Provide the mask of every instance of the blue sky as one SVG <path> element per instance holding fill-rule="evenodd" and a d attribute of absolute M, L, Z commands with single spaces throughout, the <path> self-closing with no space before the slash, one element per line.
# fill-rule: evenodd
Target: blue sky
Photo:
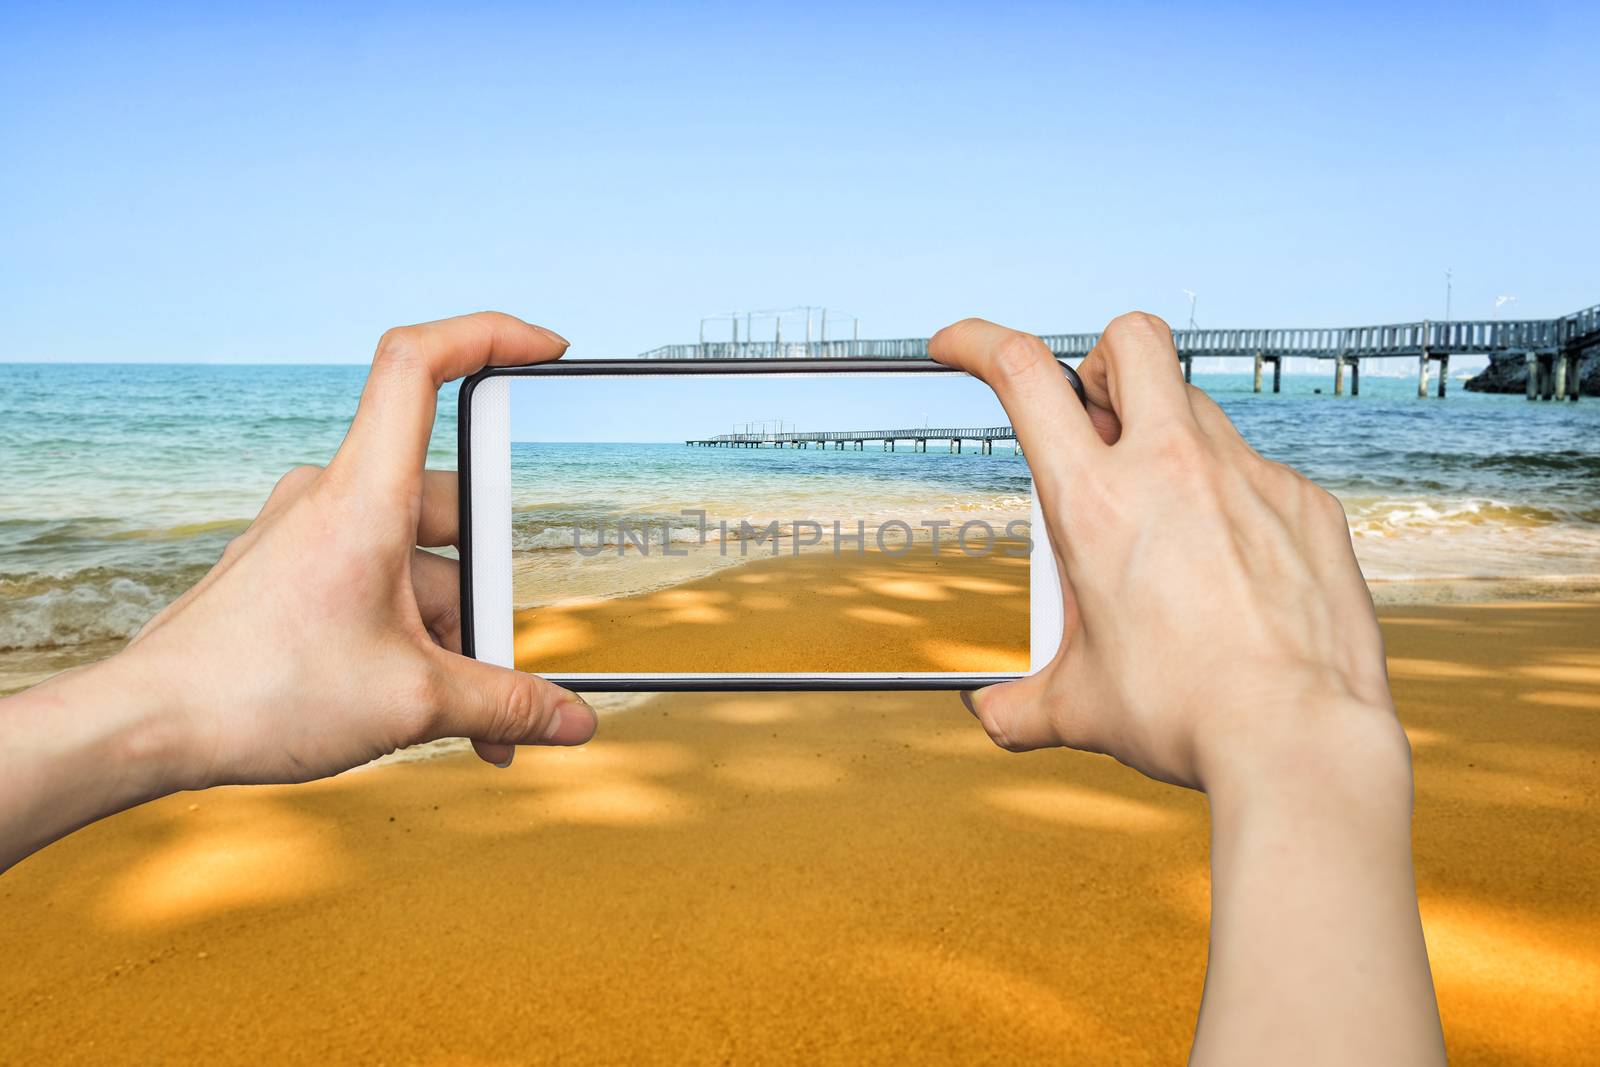
<path fill-rule="evenodd" d="M 1333 325 L 1443 316 L 1445 267 L 1454 268 L 1456 317 L 1487 316 L 1497 294 L 1516 294 L 1512 315 L 1547 316 L 1600 301 L 1594 185 L 1600 178 L 1600 97 L 1593 78 L 1597 18 L 1578 5 L 1358 5 L 1292 11 L 1278 5 L 657 6 L 290 7 L 221 13 L 205 6 L 6 5 L 0 22 L 0 360 L 364 361 L 385 326 L 493 306 L 558 328 L 583 356 L 629 355 L 664 342 L 693 340 L 702 315 L 735 308 L 820 304 L 861 315 L 863 336 L 920 336 L 961 315 L 979 314 L 1041 332 L 1092 329 L 1133 306 L 1185 321 L 1184 287 L 1198 291 L 1201 325 Z"/>
<path fill-rule="evenodd" d="M 894 429 L 927 426 L 981 427 L 1010 425 L 995 395 L 984 384 L 964 375 L 923 375 L 912 376 L 850 376 L 842 382 L 838 376 L 655 378 L 517 379 L 511 383 L 510 430 L 513 441 L 576 442 L 676 442 L 734 432 L 768 432 L 801 430 Z"/>

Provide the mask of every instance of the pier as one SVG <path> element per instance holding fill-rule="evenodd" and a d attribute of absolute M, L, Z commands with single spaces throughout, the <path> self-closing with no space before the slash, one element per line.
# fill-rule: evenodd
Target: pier
<path fill-rule="evenodd" d="M 897 443 L 909 443 L 913 452 L 926 452 L 929 441 L 946 444 L 949 452 L 959 454 L 967 441 L 976 444 L 980 454 L 992 454 L 995 442 L 1010 442 L 1014 453 L 1020 452 L 1014 429 L 1008 425 L 982 428 L 922 428 L 770 433 L 730 433 L 707 438 L 686 440 L 685 444 L 692 447 L 828 449 L 831 445 L 834 450 L 864 450 L 868 443 L 878 444 L 883 451 L 895 452 Z"/>
<path fill-rule="evenodd" d="M 1600 353 L 1600 304 L 1555 319 L 1450 321 L 1330 328 L 1185 329 L 1171 331 L 1186 380 L 1192 379 L 1192 360 L 1203 357 L 1252 361 L 1255 392 L 1262 392 L 1266 370 L 1270 367 L 1272 392 L 1280 392 L 1284 359 L 1310 358 L 1331 364 L 1334 395 L 1359 395 L 1361 366 L 1364 360 L 1411 360 L 1417 365 L 1417 396 L 1429 396 L 1437 373 L 1436 396 L 1445 397 L 1452 356 L 1487 355 L 1491 361 L 1524 360 L 1529 368 L 1527 399 L 1579 399 L 1581 361 L 1588 355 Z M 663 346 L 643 353 L 640 359 L 927 358 L 927 339 L 787 341 L 706 342 Z M 1098 343 L 1099 333 L 1038 335 L 1058 358 L 1081 359 Z"/>

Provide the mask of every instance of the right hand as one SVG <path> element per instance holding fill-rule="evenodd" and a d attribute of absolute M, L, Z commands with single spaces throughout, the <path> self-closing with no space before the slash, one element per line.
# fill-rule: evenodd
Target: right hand
<path fill-rule="evenodd" d="M 1040 339 L 974 318 L 941 329 L 928 346 L 934 360 L 970 372 L 992 386 L 1012 420 L 1028 461 L 1062 578 L 1065 630 L 1058 654 L 1041 672 L 964 696 L 995 743 L 1012 751 L 1062 745 L 1107 754 L 1158 780 L 1205 789 L 1233 769 L 1264 762 L 1294 771 L 1347 752 L 1366 764 L 1403 769 L 1409 790 L 1409 750 L 1393 712 L 1380 633 L 1338 500 L 1299 474 L 1256 455 L 1209 396 L 1184 383 L 1169 327 L 1156 317 L 1135 313 L 1113 320 L 1079 368 L 1089 403 L 1082 405 Z"/>

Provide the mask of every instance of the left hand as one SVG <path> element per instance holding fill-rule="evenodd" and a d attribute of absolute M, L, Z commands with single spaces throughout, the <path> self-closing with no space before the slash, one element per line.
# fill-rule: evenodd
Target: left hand
<path fill-rule="evenodd" d="M 284 476 L 252 525 L 228 546 L 220 561 L 195 587 L 153 619 L 117 659 L 124 676 L 144 680 L 178 726 L 182 785 L 299 781 L 334 774 L 405 746 L 447 736 L 469 736 L 483 760 L 508 764 L 517 744 L 581 744 L 594 735 L 596 716 L 579 697 L 531 675 L 461 657 L 458 563 L 422 549 L 458 542 L 456 475 L 422 469 L 441 385 L 486 366 L 556 360 L 568 346 L 557 334 L 503 314 L 483 313 L 391 330 L 380 341 L 353 426 L 327 469 L 300 468 Z"/>

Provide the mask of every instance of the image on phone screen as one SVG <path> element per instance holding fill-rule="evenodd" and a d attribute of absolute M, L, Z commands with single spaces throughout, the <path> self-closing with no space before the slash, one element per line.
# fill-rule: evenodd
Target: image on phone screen
<path fill-rule="evenodd" d="M 472 530 L 504 527 L 507 564 L 498 608 L 476 604 L 481 629 L 504 629 L 514 667 L 550 676 L 1014 676 L 1028 673 L 1032 658 L 1030 613 L 1035 521 L 1032 480 L 1003 410 L 988 387 L 963 373 L 823 375 L 503 376 L 479 384 L 473 403 L 504 411 L 474 420 L 504 427 L 503 438 L 481 446 L 504 457 L 471 456 L 474 499 L 504 469 L 504 513 L 474 513 Z"/>

